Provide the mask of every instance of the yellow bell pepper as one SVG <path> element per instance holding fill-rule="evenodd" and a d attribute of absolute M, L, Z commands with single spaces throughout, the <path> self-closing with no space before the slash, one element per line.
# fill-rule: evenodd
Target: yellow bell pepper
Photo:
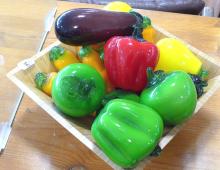
<path fill-rule="evenodd" d="M 128 12 L 132 10 L 132 7 L 128 4 L 124 2 L 118 1 L 114 1 L 109 3 L 105 6 L 104 5 L 104 10 L 113 11 L 124 12 Z"/>
<path fill-rule="evenodd" d="M 56 72 L 52 72 L 48 74 L 43 72 L 40 72 L 36 74 L 35 77 L 35 81 L 36 87 L 44 92 L 48 95 L 51 96 L 52 86 L 53 81 L 55 78 L 57 74 Z"/>
<path fill-rule="evenodd" d="M 152 27 L 151 22 L 151 21 L 148 17 L 144 16 L 143 17 L 143 28 L 142 35 L 145 40 L 152 43 L 155 43 L 156 35 L 156 30 Z"/>
<path fill-rule="evenodd" d="M 58 46 L 56 46 L 52 48 L 49 54 L 50 61 L 51 61 L 57 70 L 60 70 L 66 66 L 70 64 L 77 63 L 79 63 L 79 61 L 75 54 L 71 51 L 63 48 L 64 47 Z"/>
<path fill-rule="evenodd" d="M 178 40 L 173 38 L 166 38 L 159 40 L 156 44 L 159 50 L 160 54 L 159 60 L 155 70 L 164 70 L 165 72 L 169 72 L 177 70 L 182 70 L 188 73 L 195 74 L 199 74 L 202 68 L 202 63 L 197 57 L 197 56 L 192 53 L 193 52 L 189 50 L 185 44 Z"/>
<path fill-rule="evenodd" d="M 99 53 L 93 49 L 89 46 L 83 46 L 79 51 L 78 55 L 80 58 L 82 63 L 87 64 L 91 66 L 97 70 L 105 81 L 106 83 L 106 90 L 107 92 L 111 92 L 113 89 L 113 87 L 109 79 L 105 68 L 104 65 L 99 56 Z"/>

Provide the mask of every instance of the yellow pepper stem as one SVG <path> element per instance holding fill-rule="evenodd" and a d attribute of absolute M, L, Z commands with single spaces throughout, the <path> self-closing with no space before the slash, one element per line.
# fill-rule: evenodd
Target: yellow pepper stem
<path fill-rule="evenodd" d="M 146 27 L 151 26 L 151 21 L 149 17 L 145 16 L 143 16 L 143 25 L 142 23 L 143 28 L 148 28 Z"/>
<path fill-rule="evenodd" d="M 50 61 L 54 61 L 57 60 L 60 56 L 64 54 L 65 50 L 64 48 L 59 46 L 54 46 L 56 47 L 53 47 L 49 54 Z"/>
<path fill-rule="evenodd" d="M 47 74 L 42 72 L 38 72 L 35 76 L 35 83 L 37 88 L 41 90 L 42 90 L 43 85 L 44 85 L 47 80 Z"/>
<path fill-rule="evenodd" d="M 50 96 L 51 96 L 52 86 L 53 81 L 55 78 L 57 74 L 56 72 L 52 72 L 47 74 L 47 73 L 42 72 L 38 72 L 35 76 L 35 81 L 36 87 L 44 92 Z"/>
<path fill-rule="evenodd" d="M 84 57 L 85 57 L 90 53 L 92 52 L 92 48 L 89 46 L 84 46 L 79 50 L 78 54 L 81 59 Z"/>

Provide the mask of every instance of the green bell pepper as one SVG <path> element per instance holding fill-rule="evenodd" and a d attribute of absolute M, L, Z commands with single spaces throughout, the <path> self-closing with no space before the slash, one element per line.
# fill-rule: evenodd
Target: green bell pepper
<path fill-rule="evenodd" d="M 150 67 L 147 71 L 148 77 L 148 88 L 142 91 L 140 98 L 140 103 L 144 104 L 152 108 L 160 114 L 163 119 L 165 124 L 170 125 L 175 125 L 180 123 L 184 121 L 190 117 L 195 109 L 197 101 L 197 94 L 196 89 L 192 80 L 189 75 L 185 72 L 181 71 L 177 71 L 166 74 L 162 71 L 158 71 L 154 74 Z"/>
<path fill-rule="evenodd" d="M 158 143 L 163 133 L 163 122 L 160 116 L 152 109 L 146 106 L 130 100 L 122 99 L 114 99 L 107 103 L 93 123 L 91 131 L 94 138 L 97 144 L 110 159 L 117 164 L 125 168 L 133 167 L 136 163 L 152 152 Z"/>
<path fill-rule="evenodd" d="M 64 113 L 70 116 L 79 117 L 87 115 L 93 112 L 100 107 L 102 99 L 105 93 L 105 84 L 103 79 L 99 73 L 92 67 L 86 64 L 82 64 L 76 63 L 78 64 L 72 64 L 67 66 L 60 71 L 57 76 L 53 83 L 52 90 L 52 98 L 56 106 Z"/>

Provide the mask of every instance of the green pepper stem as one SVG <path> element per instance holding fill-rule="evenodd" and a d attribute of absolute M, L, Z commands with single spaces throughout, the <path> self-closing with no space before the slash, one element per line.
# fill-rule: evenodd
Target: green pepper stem
<path fill-rule="evenodd" d="M 82 88 L 81 87 L 82 93 L 82 95 L 88 95 L 90 91 L 92 88 L 90 84 L 84 84 Z"/>
<path fill-rule="evenodd" d="M 118 98 L 122 98 L 127 95 L 133 95 L 133 101 L 139 101 L 139 98 L 135 93 L 123 90 L 117 89 L 113 91 L 112 92 L 105 95 L 102 101 L 102 105 L 103 105 L 107 104 L 110 100 Z"/>
<path fill-rule="evenodd" d="M 153 156 L 159 156 L 162 150 L 160 146 L 158 145 L 157 145 L 150 155 Z"/>
<path fill-rule="evenodd" d="M 201 69 L 198 75 L 199 76 L 200 76 L 202 81 L 203 81 L 207 80 L 208 76 L 208 71 L 203 69 Z"/>
<path fill-rule="evenodd" d="M 158 84 L 164 80 L 167 75 L 164 71 L 160 70 L 158 70 L 155 72 L 153 71 L 151 67 L 148 67 L 146 71 L 147 78 L 148 82 L 147 87 L 148 88 L 157 84 Z"/>
<path fill-rule="evenodd" d="M 120 95 L 121 94 L 121 90 L 115 90 L 105 95 L 102 101 L 102 105 L 108 104 L 107 103 L 111 100 L 117 98 L 119 94 Z"/>

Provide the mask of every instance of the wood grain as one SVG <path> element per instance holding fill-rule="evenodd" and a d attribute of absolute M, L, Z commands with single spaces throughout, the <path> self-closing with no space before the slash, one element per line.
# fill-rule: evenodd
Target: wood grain
<path fill-rule="evenodd" d="M 13 130 L 5 152 L 0 158 L 0 169 L 67 169 L 82 166 L 86 169 L 111 169 L 107 165 L 53 120 L 41 109 L 33 102 L 29 98 L 25 96 L 23 100 L 14 124 Z M 219 90 L 199 112 L 183 129 L 165 149 L 159 157 L 154 159 L 145 169 L 217 169 L 220 165 L 218 159 L 220 155 L 220 140 L 219 136 L 220 132 L 219 118 L 219 113 L 220 107 L 218 103 L 220 99 L 220 90 Z M 213 55 L 217 60 L 220 53 L 218 48 L 215 45 L 219 47 L 220 35 L 220 20 L 216 19 L 186 15 L 147 11 L 144 13 L 151 17 L 154 23 L 164 28 L 190 43 L 194 46 L 208 53 Z M 85 4 L 78 4 L 63 2 L 58 2 L 58 14 L 63 11 L 73 7 L 85 7 Z M 47 39 L 46 46 L 55 41 L 53 30 Z"/>
<path fill-rule="evenodd" d="M 14 67 L 17 63 L 23 59 L 28 57 L 36 53 L 37 49 L 42 38 L 42 33 L 44 30 L 44 24 L 43 20 L 48 11 L 51 7 L 52 3 L 46 2 L 42 2 L 45 0 L 33 0 L 32 3 L 29 3 L 25 0 L 16 1 L 10 0 L 1 0 L 0 3 L 0 51 L 1 59 L 3 62 L 0 66 L 0 102 L 0 122 L 7 121 L 14 110 L 14 108 L 17 104 L 17 100 L 20 98 L 21 92 L 16 86 L 7 79 L 6 75 L 8 71 Z M 8 93 L 8 90 L 1 90 L 3 89 L 10 89 L 10 93 Z M 45 4 L 44 6 L 41 4 Z"/>

